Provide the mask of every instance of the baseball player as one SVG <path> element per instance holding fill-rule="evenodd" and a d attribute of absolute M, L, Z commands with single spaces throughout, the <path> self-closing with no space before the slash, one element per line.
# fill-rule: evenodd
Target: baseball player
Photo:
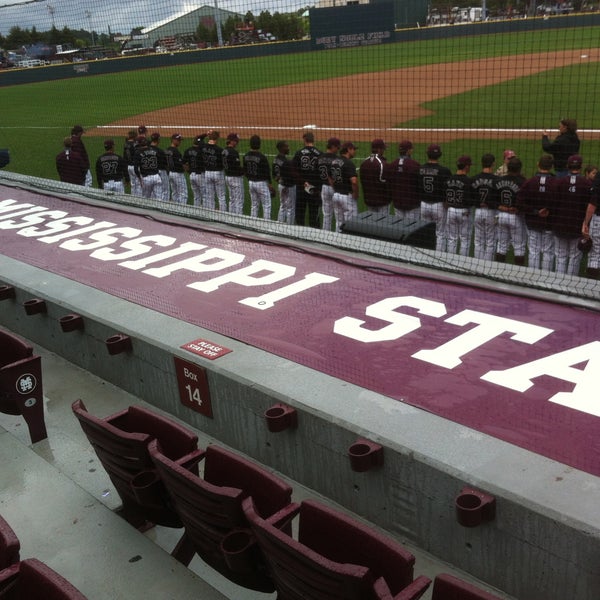
<path fill-rule="evenodd" d="M 141 195 L 141 189 L 139 189 L 139 182 L 135 174 L 133 162 L 133 158 L 135 151 L 136 142 L 135 141 L 137 136 L 135 130 L 130 130 L 126 137 L 123 149 L 123 157 L 127 165 L 129 178 L 131 185 L 130 191 L 132 195 Z"/>
<path fill-rule="evenodd" d="M 55 157 L 56 168 L 59 175 L 60 181 L 84 186 L 87 172 L 89 169 L 89 164 L 80 153 L 72 149 L 72 137 L 66 137 L 63 141 L 63 150 Z"/>
<path fill-rule="evenodd" d="M 390 192 L 390 198 L 393 203 L 396 215 L 400 216 L 407 222 L 413 222 L 420 219 L 420 201 L 418 189 L 418 176 L 420 165 L 417 161 L 412 158 L 413 146 L 412 142 L 408 140 L 404 140 L 398 145 L 399 157 L 387 165 L 386 178 L 388 180 Z"/>
<path fill-rule="evenodd" d="M 497 250 L 495 259 L 499 262 L 506 262 L 506 256 L 509 247 L 512 243 L 514 254 L 514 264 L 519 265 L 525 265 L 526 229 L 523 215 L 519 213 L 517 205 L 517 194 L 525 179 L 521 173 L 522 164 L 520 159 L 513 157 L 507 163 L 508 174 L 498 178 L 496 185 L 498 196 Z"/>
<path fill-rule="evenodd" d="M 447 209 L 447 251 L 454 254 L 459 250 L 461 256 L 468 256 L 470 248 L 471 228 L 472 185 L 472 181 L 468 174 L 473 161 L 469 155 L 464 155 L 458 158 L 456 174 L 449 176 L 445 183 L 445 202 Z M 460 250 L 458 246 L 460 240 Z"/>
<path fill-rule="evenodd" d="M 203 204 L 205 208 L 220 210 L 227 210 L 226 197 L 226 191 L 223 164 L 223 148 L 218 145 L 218 141 L 220 137 L 219 131 L 211 130 L 208 134 L 208 142 L 203 145 L 201 149 L 205 171 L 204 179 L 205 187 L 205 196 L 203 200 Z"/>
<path fill-rule="evenodd" d="M 475 207 L 474 216 L 474 257 L 479 259 L 494 260 L 496 245 L 496 224 L 498 211 L 497 190 L 496 186 L 498 178 L 493 171 L 495 160 L 494 154 L 486 153 L 481 158 L 482 171 L 472 179 L 473 203 Z"/>
<path fill-rule="evenodd" d="M 427 221 L 434 222 L 436 230 L 436 251 L 446 251 L 447 240 L 446 229 L 445 186 L 445 182 L 452 174 L 448 168 L 439 164 L 439 158 L 443 155 L 440 146 L 436 144 L 430 144 L 427 149 L 428 161 L 419 168 L 419 191 L 421 199 L 421 218 Z"/>
<path fill-rule="evenodd" d="M 600 279 L 600 211 L 598 207 L 598 191 L 593 181 L 591 200 L 587 208 L 582 229 L 582 234 L 592 239 L 592 247 L 588 254 L 588 259 L 586 272 L 586 276 L 591 279 Z"/>
<path fill-rule="evenodd" d="M 87 187 L 92 187 L 92 176 L 90 168 L 90 162 L 88 154 L 84 144 L 81 138 L 84 132 L 84 128 L 80 125 L 75 125 L 71 131 L 71 151 L 79 153 L 84 161 L 87 165 L 87 169 L 84 184 Z"/>
<path fill-rule="evenodd" d="M 554 237 L 549 217 L 549 207 L 555 204 L 556 178 L 551 172 L 553 165 L 553 159 L 551 155 L 545 154 L 538 161 L 536 175 L 524 182 L 517 194 L 517 208 L 524 216 L 527 230 L 528 250 L 528 267 L 549 271 L 553 270 L 554 262 Z"/>
<path fill-rule="evenodd" d="M 510 149 L 506 149 L 503 153 L 503 162 L 501 166 L 496 170 L 495 175 L 499 176 L 503 176 L 507 174 L 508 170 L 507 166 L 508 162 L 511 158 L 516 157 L 516 153 Z"/>
<path fill-rule="evenodd" d="M 556 266 L 555 271 L 562 274 L 578 275 L 582 254 L 578 247 L 578 243 L 582 234 L 586 229 L 586 220 L 588 216 L 589 204 L 594 205 L 594 198 L 592 192 L 592 183 L 581 172 L 583 161 L 581 155 L 573 155 L 567 159 L 568 175 L 557 178 L 555 200 L 554 205 L 550 207 L 550 216 L 554 234 Z M 589 223 L 586 231 L 589 235 Z"/>
<path fill-rule="evenodd" d="M 544 131 L 542 137 L 542 147 L 544 151 L 552 155 L 554 159 L 554 165 L 556 176 L 561 177 L 569 173 L 567 161 L 570 156 L 578 154 L 580 147 L 580 141 L 577 134 L 577 123 L 575 119 L 565 118 L 560 121 L 559 126 L 559 135 L 552 141 L 549 140 L 548 133 Z"/>
<path fill-rule="evenodd" d="M 225 149 L 223 151 L 223 165 L 224 169 L 226 186 L 229 193 L 229 211 L 234 214 L 243 214 L 244 204 L 244 187 L 243 176 L 244 172 L 237 146 L 240 140 L 238 133 L 230 133 L 227 137 Z"/>
<path fill-rule="evenodd" d="M 200 134 L 193 139 L 192 146 L 185 150 L 183 156 L 183 161 L 184 167 L 189 174 L 190 185 L 192 190 L 193 200 L 194 206 L 201 206 L 204 193 L 204 168 L 201 150 L 206 134 Z"/>
<path fill-rule="evenodd" d="M 283 140 L 279 140 L 276 145 L 278 153 L 273 161 L 272 168 L 273 179 L 277 182 L 280 201 L 277 221 L 292 225 L 295 221 L 296 187 L 296 183 L 294 175 L 294 167 L 292 161 L 287 157 L 290 151 L 289 144 Z"/>
<path fill-rule="evenodd" d="M 97 180 L 100 188 L 109 191 L 122 194 L 125 193 L 125 188 L 124 181 L 129 182 L 129 176 L 127 164 L 123 158 L 114 152 L 115 142 L 111 139 L 106 139 L 104 142 L 105 153 L 98 157 L 95 167 Z"/>
<path fill-rule="evenodd" d="M 322 152 L 315 147 L 315 137 L 313 131 L 306 131 L 303 136 L 304 146 L 296 152 L 293 158 L 295 171 L 298 175 L 296 194 L 296 224 L 305 226 L 307 208 L 309 227 L 319 228 L 319 210 L 321 202 L 321 187 L 322 181 L 318 169 L 318 158 Z"/>
<path fill-rule="evenodd" d="M 250 137 L 250 151 L 245 154 L 243 163 L 244 173 L 248 180 L 251 204 L 251 217 L 259 217 L 259 207 L 262 205 L 263 219 L 271 219 L 271 199 L 274 194 L 274 189 L 271 183 L 271 170 L 266 156 L 260 152 L 261 143 L 261 139 L 257 134 Z"/>
<path fill-rule="evenodd" d="M 170 184 L 169 179 L 167 157 L 165 151 L 159 146 L 161 137 L 159 132 L 153 132 L 150 137 L 150 146 L 156 150 L 158 154 L 158 162 L 159 174 L 161 178 L 162 190 L 162 200 L 166 202 L 170 201 Z"/>
<path fill-rule="evenodd" d="M 317 161 L 318 169 L 321 181 L 321 198 L 323 219 L 322 222 L 322 229 L 331 232 L 333 212 L 333 195 L 334 191 L 329 182 L 329 174 L 331 162 L 337 156 L 341 143 L 337 137 L 331 137 L 327 142 L 327 151 L 319 155 Z"/>
<path fill-rule="evenodd" d="M 137 148 L 134 157 L 135 175 L 140 178 L 143 197 L 159 200 L 163 199 L 162 181 L 159 172 L 159 164 L 158 151 L 153 147 L 149 147 L 147 139 L 143 136 L 138 136 L 137 141 Z"/>
<path fill-rule="evenodd" d="M 167 166 L 169 174 L 169 180 L 171 188 L 171 196 L 173 201 L 179 204 L 187 204 L 188 198 L 188 192 L 183 161 L 183 157 L 179 149 L 183 137 L 178 132 L 171 135 L 171 144 L 165 151 L 167 162 Z"/>
<path fill-rule="evenodd" d="M 382 139 L 374 139 L 371 144 L 371 155 L 363 161 L 359 167 L 360 181 L 363 193 L 364 201 L 368 211 L 381 214 L 389 214 L 389 206 L 391 201 L 387 179 L 387 161 L 383 154 L 387 146 Z"/>
<path fill-rule="evenodd" d="M 334 189 L 333 202 L 334 215 L 336 224 L 336 231 L 341 233 L 343 224 L 357 215 L 358 211 L 357 205 L 359 193 L 357 170 L 353 160 L 357 150 L 355 145 L 349 141 L 341 145 L 339 156 L 332 161 L 330 169 L 330 178 L 331 184 Z"/>

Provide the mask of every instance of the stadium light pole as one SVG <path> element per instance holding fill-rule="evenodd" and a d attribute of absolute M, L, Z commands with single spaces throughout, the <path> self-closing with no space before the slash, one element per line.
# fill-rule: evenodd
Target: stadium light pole
<path fill-rule="evenodd" d="M 223 46 L 223 39 L 221 25 L 221 21 L 219 9 L 218 4 L 218 0 L 214 0 L 215 16 L 215 25 L 216 25 L 218 45 L 221 47 Z"/>
<path fill-rule="evenodd" d="M 47 9 L 51 17 L 52 24 L 52 28 L 55 29 L 55 17 L 54 19 L 55 12 L 55 8 L 53 5 L 49 4 L 47 5 Z"/>
<path fill-rule="evenodd" d="M 92 46 L 95 46 L 94 32 L 93 32 L 91 19 L 92 15 L 91 11 L 87 10 L 89 11 L 85 11 L 85 15 L 88 21 L 89 26 L 90 28 L 90 32 L 91 36 Z"/>

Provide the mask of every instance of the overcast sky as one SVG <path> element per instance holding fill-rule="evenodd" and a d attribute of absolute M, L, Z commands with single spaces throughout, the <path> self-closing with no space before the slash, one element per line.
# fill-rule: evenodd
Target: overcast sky
<path fill-rule="evenodd" d="M 59 30 L 66 26 L 72 29 L 83 29 L 100 33 L 108 33 L 109 29 L 113 33 L 129 33 L 133 27 L 147 27 L 172 16 L 191 11 L 204 5 L 214 6 L 215 0 L 200 0 L 196 3 L 189 0 L 103 0 L 75 0 L 36 0 L 27 2 L 26 0 L 0 0 L 0 34 L 6 35 L 15 24 L 23 29 L 31 29 L 35 26 L 38 31 L 48 31 L 54 23 Z M 217 0 L 218 7 L 242 14 L 251 11 L 257 16 L 263 9 L 272 12 L 290 12 L 314 3 L 300 0 Z"/>

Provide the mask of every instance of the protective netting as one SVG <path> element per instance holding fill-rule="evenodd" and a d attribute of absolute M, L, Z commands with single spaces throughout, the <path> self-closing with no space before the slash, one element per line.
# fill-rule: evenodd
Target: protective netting
<path fill-rule="evenodd" d="M 311 240 L 425 266 L 597 299 L 600 268 L 600 216 L 596 216 L 593 177 L 600 155 L 596 94 L 599 71 L 599 15 L 592 13 L 559 14 L 547 6 L 511 8 L 498 4 L 453 9 L 423 2 L 321 2 L 312 8 L 298 2 L 219 0 L 200 7 L 153 2 L 117 4 L 4 2 L 0 7 L 0 43 L 4 68 L 0 72 L 4 100 L 0 145 L 10 149 L 8 170 L 51 190 L 80 176 L 58 171 L 56 157 L 75 124 L 81 124 L 93 187 L 109 189 L 120 179 L 128 195 L 154 197 L 168 211 L 196 214 L 293 238 Z M 107 153 L 104 142 L 112 138 L 116 154 L 127 155 L 126 137 L 133 131 L 129 170 L 101 157 Z M 583 253 L 579 241 L 584 234 L 592 237 L 592 249 Z M 141 134 L 147 139 L 148 150 L 139 147 Z"/>

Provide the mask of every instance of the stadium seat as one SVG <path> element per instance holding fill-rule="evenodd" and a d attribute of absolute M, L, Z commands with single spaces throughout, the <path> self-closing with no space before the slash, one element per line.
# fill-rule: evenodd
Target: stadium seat
<path fill-rule="evenodd" d="M 47 434 L 44 417 L 41 362 L 41 357 L 33 355 L 33 348 L 27 343 L 8 331 L 0 330 L 0 412 L 13 415 L 22 415 L 28 427 L 31 440 L 34 443 L 47 438 Z"/>
<path fill-rule="evenodd" d="M 308 598 L 314 600 L 416 600 L 424 594 L 432 581 L 422 576 L 413 580 L 414 556 L 399 544 L 354 519 L 315 501 L 307 500 L 289 507 L 267 519 L 261 518 L 251 497 L 243 501 L 243 509 L 270 569 L 277 591 L 277 600 L 300 600 Z M 299 515 L 297 540 L 281 529 L 281 525 L 292 519 Z"/>
<path fill-rule="evenodd" d="M 20 558 L 20 543 L 15 533 L 8 523 L 0 516 L 0 570 L 1 570 L 18 562 Z"/>
<path fill-rule="evenodd" d="M 432 600 L 500 600 L 500 598 L 494 595 L 484 591 L 469 583 L 449 574 L 440 574 L 435 577 L 433 587 L 432 596 Z"/>
<path fill-rule="evenodd" d="M 155 439 L 159 440 L 166 456 L 197 471 L 197 462 L 203 454 L 197 447 L 197 436 L 177 423 L 158 414 L 138 406 L 132 406 L 105 418 L 98 418 L 89 413 L 81 400 L 76 400 L 71 408 L 115 487 L 123 503 L 120 513 L 125 519 L 140 530 L 145 530 L 155 524 L 169 527 L 180 528 L 182 524 L 158 475 L 148 451 L 148 444 Z"/>
<path fill-rule="evenodd" d="M 21 561 L 1 571 L 0 572 L 0 597 L 5 600 L 86 600 L 86 597 L 69 582 L 41 561 L 32 558 Z"/>
<path fill-rule="evenodd" d="M 208 564 L 230 580 L 246 588 L 266 592 L 274 591 L 273 583 L 266 570 L 264 562 L 256 545 L 246 546 L 247 534 L 242 533 L 242 547 L 220 546 L 227 537 L 229 542 L 241 539 L 234 534 L 230 537 L 231 532 L 248 526 L 242 507 L 243 498 L 252 496 L 257 512 L 266 518 L 291 504 L 292 487 L 261 467 L 238 455 L 215 445 L 209 445 L 205 452 L 203 477 L 198 476 L 172 460 L 162 452 L 161 443 L 153 440 L 149 446 L 150 453 L 162 480 L 171 496 L 185 528 L 186 547 L 172 554 L 186 566 L 196 553 Z"/>

